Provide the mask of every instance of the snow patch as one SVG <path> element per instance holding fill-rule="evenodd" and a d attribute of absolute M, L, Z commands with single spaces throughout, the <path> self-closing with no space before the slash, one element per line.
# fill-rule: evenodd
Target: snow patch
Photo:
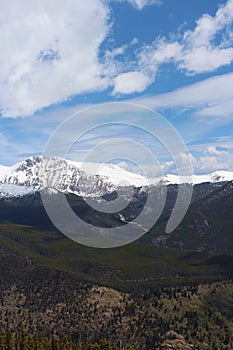
<path fill-rule="evenodd" d="M 35 193 L 35 189 L 31 187 L 20 186 L 9 184 L 0 184 L 0 198 L 8 198 L 17 197 L 21 197 L 26 195 Z"/>

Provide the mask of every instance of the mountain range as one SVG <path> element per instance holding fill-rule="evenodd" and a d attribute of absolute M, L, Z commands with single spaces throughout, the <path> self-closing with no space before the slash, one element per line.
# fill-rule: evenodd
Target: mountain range
<path fill-rule="evenodd" d="M 113 192 L 120 187 L 144 187 L 160 185 L 173 185 L 190 182 L 194 185 L 205 183 L 213 183 L 224 182 L 233 180 L 233 172 L 225 171 L 218 171 L 205 175 L 193 175 L 191 180 L 184 177 L 179 177 L 178 175 L 168 174 L 154 178 L 148 178 L 144 176 L 127 171 L 116 165 L 111 164 L 83 163 L 52 157 L 33 156 L 27 159 L 10 167 L 0 166 L 0 198 L 20 196 L 25 195 L 46 189 L 87 197 L 98 197 Z"/>
<path fill-rule="evenodd" d="M 0 167 L 0 220 L 22 225 L 28 225 L 44 230 L 55 230 L 47 216 L 40 198 L 41 191 L 47 191 L 52 196 L 59 192 L 65 193 L 68 201 L 76 214 L 85 221 L 95 226 L 108 228 L 120 226 L 135 220 L 142 210 L 147 197 L 148 191 L 153 191 L 158 198 L 161 186 L 155 185 L 164 185 L 167 189 L 166 200 L 163 211 L 154 227 L 141 238 L 140 242 L 148 243 L 160 247 L 180 249 L 190 249 L 196 251 L 203 251 L 223 253 L 229 255 L 233 254 L 232 227 L 233 172 L 220 171 L 205 175 L 195 175 L 192 180 L 193 188 L 192 201 L 186 215 L 178 227 L 170 234 L 165 233 L 165 228 L 174 206 L 177 196 L 179 184 L 186 180 L 171 174 L 149 180 L 140 175 L 132 173 L 112 164 L 105 164 L 101 167 L 97 164 L 84 164 L 62 159 L 49 157 L 31 157 L 22 162 L 11 167 Z M 120 212 L 105 213 L 94 209 L 87 205 L 82 197 L 97 197 L 107 201 L 109 208 L 117 195 L 119 187 L 124 190 L 119 193 L 126 197 L 133 187 L 133 196 L 131 202 Z"/>

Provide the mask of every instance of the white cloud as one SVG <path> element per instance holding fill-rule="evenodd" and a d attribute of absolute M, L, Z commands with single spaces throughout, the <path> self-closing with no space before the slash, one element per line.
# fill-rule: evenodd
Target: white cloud
<path fill-rule="evenodd" d="M 233 98 L 228 101 L 227 98 L 224 102 L 208 107 L 210 106 L 205 107 L 201 110 L 198 111 L 198 116 L 203 118 L 216 117 L 218 118 L 219 117 L 232 120 L 233 118 Z"/>
<path fill-rule="evenodd" d="M 169 62 L 169 61 L 177 59 L 181 54 L 181 49 L 182 51 L 181 45 L 177 42 L 169 43 L 163 38 L 164 39 L 155 40 L 153 44 L 145 46 L 139 53 L 139 65 L 145 69 L 147 68 L 154 71 L 158 68 L 160 64 Z"/>
<path fill-rule="evenodd" d="M 146 45 L 143 49 L 139 51 L 138 58 L 138 66 L 141 71 L 148 77 L 147 84 L 145 88 L 153 82 L 155 78 L 160 65 L 168 62 L 172 60 L 174 61 L 174 57 L 178 58 L 181 54 L 181 47 L 179 43 L 168 43 L 163 39 L 159 39 L 154 42 L 153 45 Z"/>
<path fill-rule="evenodd" d="M 194 31 L 186 31 L 184 35 L 184 39 L 193 47 L 198 47 L 209 44 L 214 38 L 217 33 L 224 29 L 228 26 L 232 24 L 233 18 L 233 0 L 228 0 L 225 5 L 222 5 L 217 11 L 214 17 L 210 16 L 211 15 L 204 14 L 201 18 L 197 20 L 197 24 Z"/>
<path fill-rule="evenodd" d="M 135 72 L 130 72 L 119 74 L 115 79 L 113 94 L 120 94 L 118 93 L 125 94 L 130 94 L 136 92 L 140 92 L 144 90 L 149 84 L 151 80 L 147 75 L 142 72 L 134 71 Z"/>
<path fill-rule="evenodd" d="M 145 6 L 154 5 L 161 5 L 162 1 L 160 0 L 124 0 L 127 1 L 133 5 L 135 7 L 140 10 L 142 10 Z M 120 1 L 125 1 L 123 0 L 117 0 Z"/>
<path fill-rule="evenodd" d="M 179 68 L 185 69 L 187 71 L 192 74 L 195 73 L 211 72 L 220 67 L 225 65 L 229 65 L 233 59 L 233 48 L 225 48 L 221 49 L 217 47 L 206 45 L 208 46 L 195 47 L 190 50 L 185 50 L 183 53 L 183 57 L 180 61 Z"/>
<path fill-rule="evenodd" d="M 201 151 L 197 157 L 190 153 L 188 154 L 180 154 L 177 156 L 180 160 L 184 160 L 188 157 L 192 164 L 193 168 L 193 174 L 207 174 L 216 171 L 220 170 L 233 171 L 233 153 L 229 151 L 221 150 L 217 150 L 215 146 L 211 146 Z M 164 164 L 164 169 L 165 173 L 171 173 L 176 172 L 174 162 L 168 162 Z"/>
<path fill-rule="evenodd" d="M 221 6 L 213 17 L 205 14 L 197 20 L 195 30 L 188 30 L 183 33 L 182 37 L 177 40 L 169 40 L 165 38 L 155 40 L 151 45 L 147 45 L 141 49 L 139 56 L 139 64 L 145 68 L 146 64 L 151 71 L 156 71 L 159 65 L 172 61 L 177 65 L 178 69 L 183 70 L 188 74 L 194 74 L 213 71 L 222 66 L 229 65 L 233 60 L 232 36 L 233 10 L 233 0 L 228 0 L 225 6 Z"/>
<path fill-rule="evenodd" d="M 198 20 L 194 31 L 185 31 L 183 38 L 183 57 L 180 62 L 179 66 L 191 73 L 196 73 L 212 71 L 224 65 L 227 65 L 231 63 L 233 59 L 233 49 L 231 46 L 232 42 L 231 38 L 232 32 L 231 26 L 233 21 L 233 0 L 229 0 L 226 4 L 218 9 L 214 17 L 208 15 L 204 15 Z M 218 39 L 219 43 L 215 43 L 216 37 L 219 35 L 221 39 Z"/>
<path fill-rule="evenodd" d="M 113 86 L 112 94 L 130 94 L 143 91 L 155 80 L 157 71 L 162 64 L 172 62 L 187 74 L 193 74 L 215 70 L 219 67 L 230 64 L 233 59 L 233 49 L 231 45 L 233 36 L 231 27 L 233 20 L 233 0 L 228 0 L 226 4 L 218 9 L 215 16 L 204 15 L 198 20 L 194 29 L 185 32 L 179 40 L 156 39 L 152 44 L 139 48 L 139 43 L 137 39 L 106 52 L 102 52 L 102 60 L 99 56 L 100 46 L 106 38 L 110 28 L 108 3 L 103 0 L 90 0 L 82 1 L 70 0 L 67 4 L 59 0 L 42 1 L 35 4 L 28 0 L 19 1 L 15 0 L 9 1 L 3 0 L 1 4 L 0 21 L 0 42 L 1 46 L 0 61 L 0 98 L 1 114 L 7 117 L 27 116 L 42 108 L 65 100 L 74 95 L 89 92 L 105 90 L 109 87 Z M 211 88 L 207 91 L 208 82 L 169 94 L 159 95 L 160 102 L 156 96 L 148 101 L 155 107 L 168 105 L 181 106 L 183 99 L 185 105 L 194 105 L 192 98 L 204 108 L 199 112 L 203 117 L 213 113 L 216 104 L 219 108 L 218 112 L 229 116 L 232 97 L 227 98 L 230 94 L 223 85 L 223 90 L 226 94 L 224 99 L 222 91 L 218 88 L 214 93 Z M 160 4 L 160 0 L 126 0 L 139 9 L 152 4 Z M 210 104 L 202 106 L 210 100 Z M 228 82 L 228 89 L 232 90 Z M 186 96 L 181 96 L 184 91 Z"/>
<path fill-rule="evenodd" d="M 108 33 L 108 9 L 101 0 L 71 1 L 65 3 L 60 0 L 41 1 L 36 3 L 29 0 L 15 1 L 2 0 L 1 4 L 0 21 L 0 42 L 1 46 L 0 63 L 0 104 L 3 115 L 8 116 L 30 115 L 41 108 L 65 99 L 72 95 L 90 91 L 105 89 L 109 83 L 108 79 L 102 76 L 103 67 L 98 58 L 99 47 Z"/>
<path fill-rule="evenodd" d="M 120 74 L 115 80 L 115 85 L 114 92 L 129 94 L 133 92 L 140 92 L 146 89 L 148 85 L 154 82 L 158 70 L 161 65 L 172 62 L 178 69 L 183 71 L 188 75 L 214 71 L 220 67 L 231 64 L 233 60 L 232 35 L 233 11 L 233 0 L 228 0 L 225 6 L 221 6 L 213 17 L 205 14 L 197 20 L 194 30 L 186 30 L 180 38 L 176 40 L 169 40 L 165 38 L 156 38 L 152 44 L 146 45 L 136 51 L 136 63 L 134 63 L 134 67 L 130 69 L 128 73 Z M 124 89 L 125 85 L 131 84 L 126 81 L 124 83 L 123 79 L 128 77 L 128 74 L 134 74 L 136 70 L 138 75 L 141 72 L 144 77 L 143 84 L 139 83 L 140 89 L 135 84 L 135 89 Z"/>
<path fill-rule="evenodd" d="M 229 73 L 222 75 L 213 77 L 197 83 L 173 91 L 168 93 L 154 95 L 147 97 L 140 97 L 130 100 L 130 102 L 134 102 L 152 108 L 162 109 L 175 108 L 187 109 L 194 108 L 196 111 L 196 115 L 200 117 L 205 118 L 213 116 L 223 118 L 221 117 L 233 118 L 232 108 L 233 98 L 233 73 Z"/>
<path fill-rule="evenodd" d="M 114 87 L 113 94 L 121 93 L 122 94 L 129 94 L 137 92 L 141 92 L 145 90 L 148 86 L 154 82 L 159 65 L 163 63 L 169 62 L 173 57 L 177 57 L 180 53 L 180 45 L 177 43 L 172 43 L 168 44 L 162 40 L 158 40 L 156 43 L 157 49 L 154 51 L 150 45 L 143 48 L 143 50 L 139 50 L 136 64 L 134 64 L 134 70 L 117 75 L 114 81 Z M 128 63 L 129 67 L 131 65 Z M 114 73 L 117 74 L 117 71 Z M 127 67 L 127 63 L 125 66 Z"/>
<path fill-rule="evenodd" d="M 208 147 L 206 151 L 205 150 L 204 155 L 199 158 L 195 158 L 194 165 L 194 169 L 196 169 L 196 172 L 210 172 L 218 170 L 233 170 L 233 153 L 223 150 L 218 150 L 214 147 Z"/>

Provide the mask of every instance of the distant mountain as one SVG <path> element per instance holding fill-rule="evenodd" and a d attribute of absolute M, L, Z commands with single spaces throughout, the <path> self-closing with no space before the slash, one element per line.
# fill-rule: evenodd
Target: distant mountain
<path fill-rule="evenodd" d="M 0 166 L 0 198 L 21 196 L 45 189 L 89 197 L 103 196 L 103 195 L 114 192 L 117 188 L 133 186 L 138 188 L 159 185 L 172 185 L 189 182 L 191 180 L 185 177 L 181 178 L 176 175 L 168 174 L 161 177 L 149 178 L 127 171 L 113 164 L 107 164 L 101 165 L 94 163 L 87 163 L 75 162 L 59 158 L 38 156 L 26 159 L 26 160 L 11 167 Z M 204 183 L 213 183 L 224 182 L 233 180 L 233 172 L 222 171 L 218 171 L 213 173 L 205 175 L 194 175 L 191 181 L 193 185 Z"/>
<path fill-rule="evenodd" d="M 208 174 L 202 175 L 194 175 L 193 174 L 191 184 L 196 185 L 204 183 L 216 183 L 221 182 L 232 181 L 233 179 L 233 172 L 220 170 L 222 171 L 216 171 Z M 167 185 L 172 184 L 177 184 L 188 183 L 191 181 L 185 177 L 180 177 L 176 175 L 170 174 L 168 174 L 161 178 L 162 182 Z"/>

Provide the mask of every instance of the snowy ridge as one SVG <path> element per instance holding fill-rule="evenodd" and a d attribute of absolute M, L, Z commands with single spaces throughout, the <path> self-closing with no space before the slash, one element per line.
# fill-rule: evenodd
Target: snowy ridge
<path fill-rule="evenodd" d="M 84 163 L 71 161 L 59 158 L 39 156 L 41 157 L 32 157 L 11 167 L 0 166 L 0 197 L 19 196 L 25 195 L 34 191 L 39 191 L 45 189 L 52 191 L 56 191 L 91 197 L 100 196 L 112 192 L 120 186 L 125 187 L 129 186 L 144 187 L 160 184 L 164 185 L 190 183 L 194 185 L 198 184 L 212 182 L 210 183 L 229 181 L 233 181 L 233 172 L 225 171 L 217 171 L 213 173 L 205 175 L 194 175 L 192 178 L 180 177 L 178 175 L 168 174 L 161 177 L 146 179 L 148 178 L 142 176 L 125 170 L 116 165 L 108 164 Z"/>
<path fill-rule="evenodd" d="M 78 167 L 81 170 L 85 171 L 87 174 L 98 175 L 107 179 L 111 183 L 117 186 L 133 186 L 137 187 L 146 186 L 150 184 L 150 180 L 152 180 L 153 179 L 148 179 L 138 174 L 127 171 L 120 167 L 116 165 L 110 164 L 101 164 L 89 163 L 73 162 L 74 166 Z"/>
<path fill-rule="evenodd" d="M 167 185 L 172 184 L 177 184 L 190 183 L 193 185 L 195 185 L 203 183 L 212 183 L 221 182 L 232 181 L 233 179 L 233 172 L 225 171 L 216 171 L 214 172 L 209 174 L 201 175 L 193 175 L 191 179 L 188 179 L 184 177 L 180 177 L 177 175 L 169 174 L 164 176 L 161 180 L 165 184 Z"/>

